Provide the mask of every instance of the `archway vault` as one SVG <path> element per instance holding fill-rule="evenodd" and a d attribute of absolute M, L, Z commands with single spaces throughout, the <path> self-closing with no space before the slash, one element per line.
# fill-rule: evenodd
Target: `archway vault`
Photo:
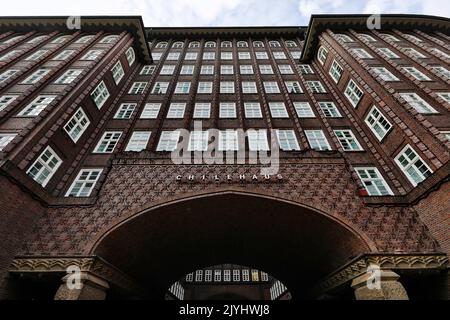
<path fill-rule="evenodd" d="M 162 298 L 166 288 L 179 278 L 194 269 L 230 261 L 243 265 L 251 265 L 269 272 L 288 286 L 295 297 L 304 297 L 317 281 L 357 256 L 364 253 L 376 251 L 375 245 L 365 235 L 343 220 L 322 211 L 294 202 L 265 195 L 248 193 L 243 191 L 229 190 L 214 193 L 190 195 L 180 199 L 158 204 L 143 210 L 113 225 L 106 231 L 101 233 L 89 253 L 100 256 L 128 274 L 155 294 L 154 298 Z"/>

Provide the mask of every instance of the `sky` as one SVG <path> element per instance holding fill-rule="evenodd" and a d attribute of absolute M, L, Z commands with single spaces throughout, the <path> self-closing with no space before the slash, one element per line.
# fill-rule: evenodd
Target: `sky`
<path fill-rule="evenodd" d="M 31 15 L 46 16 L 57 15 L 68 16 L 91 15 L 142 15 L 146 27 L 234 26 L 307 26 L 311 14 L 404 13 L 434 15 L 450 17 L 450 1 L 442 0 L 69 0 L 16 0 L 10 1 L 2 0 L 0 16 L 16 16 Z"/>

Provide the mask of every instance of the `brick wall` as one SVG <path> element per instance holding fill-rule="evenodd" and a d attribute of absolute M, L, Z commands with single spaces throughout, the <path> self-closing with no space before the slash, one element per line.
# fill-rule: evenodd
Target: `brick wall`
<path fill-rule="evenodd" d="M 12 260 L 19 250 L 23 243 L 26 235 L 31 234 L 31 230 L 34 225 L 45 209 L 41 206 L 42 205 L 24 192 L 16 185 L 6 178 L 5 176 L 1 175 L 0 178 L 0 209 L 0 300 L 6 295 L 5 283 L 4 282 L 7 272 Z"/>

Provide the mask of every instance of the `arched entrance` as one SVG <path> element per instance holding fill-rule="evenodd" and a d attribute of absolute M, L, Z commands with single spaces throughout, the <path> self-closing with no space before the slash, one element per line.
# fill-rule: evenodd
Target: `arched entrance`
<path fill-rule="evenodd" d="M 373 247 L 359 234 L 343 223 L 321 212 L 293 203 L 265 197 L 233 192 L 223 193 L 192 198 L 147 210 L 114 227 L 101 238 L 92 249 L 92 253 L 101 257 L 138 281 L 149 293 L 148 298 L 163 299 L 167 288 L 173 283 L 191 271 L 230 261 L 236 264 L 254 266 L 269 273 L 287 285 L 295 299 L 308 298 L 311 288 L 321 279 L 360 254 L 370 252 Z"/>

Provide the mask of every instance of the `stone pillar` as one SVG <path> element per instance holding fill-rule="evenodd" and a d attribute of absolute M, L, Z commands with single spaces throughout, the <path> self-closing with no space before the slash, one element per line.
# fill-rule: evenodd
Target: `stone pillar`
<path fill-rule="evenodd" d="M 80 288 L 69 289 L 67 282 L 72 275 L 65 276 L 62 280 L 63 282 L 59 288 L 54 298 L 56 300 L 105 300 L 106 296 L 106 292 L 109 288 L 108 283 L 102 279 L 98 277 L 86 272 L 82 272 L 80 276 Z"/>
<path fill-rule="evenodd" d="M 392 271 L 388 270 L 380 270 L 380 283 L 377 287 L 373 280 L 373 275 L 369 273 L 364 274 L 353 280 L 351 285 L 355 292 L 355 296 L 357 300 L 409 300 L 406 290 L 403 286 L 398 280 L 400 276 Z M 368 281 L 372 287 L 370 289 L 368 286 Z"/>

